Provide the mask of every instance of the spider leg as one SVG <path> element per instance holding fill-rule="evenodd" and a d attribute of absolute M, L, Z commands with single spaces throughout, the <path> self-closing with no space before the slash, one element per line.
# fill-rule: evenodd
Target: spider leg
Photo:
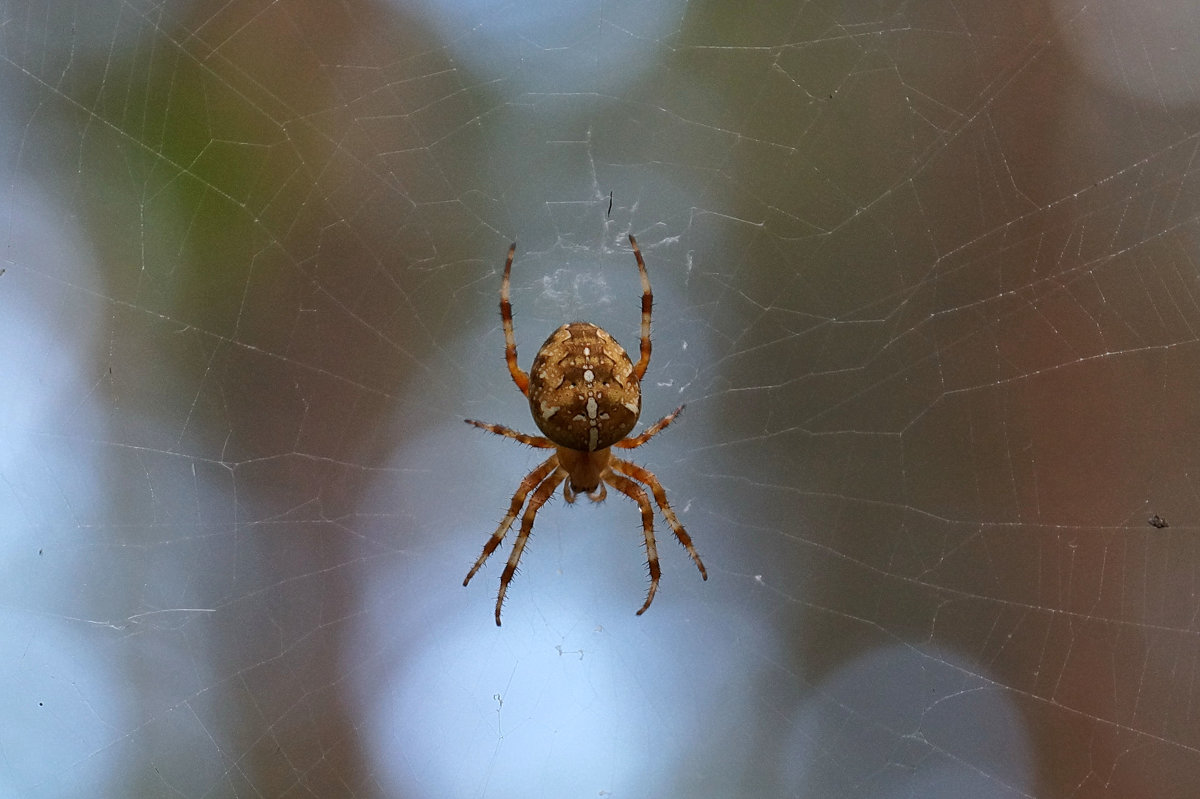
<path fill-rule="evenodd" d="M 488 423 L 466 418 L 465 422 L 498 435 L 504 436 L 533 447 L 540 448 L 554 448 L 555 446 L 550 440 L 543 437 L 524 434 L 502 425 Z"/>
<path fill-rule="evenodd" d="M 650 332 L 653 297 L 646 267 L 635 238 L 631 233 L 629 239 L 638 265 L 643 292 L 642 299 L 642 305 L 640 339 L 640 358 L 634 368 L 634 376 L 640 381 L 643 377 L 648 367 L 651 355 L 651 347 Z"/>
<path fill-rule="evenodd" d="M 529 375 L 518 366 L 512 308 L 510 300 L 510 275 L 516 247 L 515 241 L 510 247 L 507 257 L 501 288 L 500 310 L 506 345 L 506 361 L 513 380 L 522 393 L 528 396 Z"/>
<path fill-rule="evenodd" d="M 532 496 L 522 518 L 522 525 L 500 580 L 500 587 L 495 608 L 495 618 L 497 626 L 501 626 L 501 610 L 508 586 L 515 574 L 519 560 L 531 532 L 536 514 L 552 495 L 559 484 L 568 475 L 561 469 L 557 469 L 542 482 Z"/>
<path fill-rule="evenodd" d="M 674 535 L 685 548 L 699 570 L 703 579 L 707 581 L 707 573 L 701 559 L 695 549 L 691 539 L 678 519 L 667 499 L 665 491 L 653 473 L 628 461 L 614 457 L 609 460 L 611 467 L 648 486 L 651 490 L 656 502 L 673 531 Z"/>
<path fill-rule="evenodd" d="M 613 446 L 617 448 L 628 449 L 639 447 L 670 425 L 686 406 L 681 405 L 673 411 L 637 436 L 627 438 L 617 442 Z"/>
<path fill-rule="evenodd" d="M 640 616 L 650 605 L 656 593 L 661 574 L 653 528 L 653 510 L 645 491 L 631 479 L 609 471 L 603 479 L 621 493 L 632 499 L 638 504 L 641 511 L 650 579 L 650 587 L 644 605 L 636 612 Z"/>
<path fill-rule="evenodd" d="M 515 520 L 527 496 L 538 485 L 558 466 L 557 455 L 552 455 L 525 477 L 512 497 L 508 511 L 491 537 L 486 543 L 481 554 L 463 581 L 464 588 L 500 544 Z"/>

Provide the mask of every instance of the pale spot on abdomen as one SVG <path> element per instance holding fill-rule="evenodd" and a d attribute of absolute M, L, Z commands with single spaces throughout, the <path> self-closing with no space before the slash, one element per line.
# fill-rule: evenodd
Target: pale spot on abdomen
<path fill-rule="evenodd" d="M 544 434 L 557 445 L 579 451 L 593 451 L 606 448 L 626 437 L 635 425 L 640 412 L 640 386 L 633 374 L 633 365 L 628 355 L 612 337 L 597 326 L 586 323 L 571 323 L 560 327 L 548 338 L 536 356 L 530 374 L 534 376 L 529 387 L 529 397 L 535 421 Z"/>

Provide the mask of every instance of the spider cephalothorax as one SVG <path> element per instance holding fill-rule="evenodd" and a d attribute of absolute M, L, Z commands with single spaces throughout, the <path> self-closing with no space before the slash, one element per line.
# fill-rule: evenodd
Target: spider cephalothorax
<path fill-rule="evenodd" d="M 523 372 L 517 362 L 509 289 L 515 244 L 510 247 L 502 280 L 500 308 L 505 337 L 507 365 L 516 386 L 528 397 L 534 420 L 546 437 L 530 436 L 502 426 L 471 420 L 467 423 L 534 447 L 556 451 L 525 477 L 512 498 L 508 511 L 463 582 L 467 585 L 504 538 L 525 505 L 519 533 L 503 573 L 495 611 L 496 624 L 500 626 L 501 606 L 538 512 L 561 482 L 567 502 L 573 502 L 580 491 L 596 502 L 605 500 L 607 484 L 637 503 L 641 511 L 651 583 L 645 603 L 637 612 L 640 616 L 652 603 L 661 576 L 653 528 L 653 510 L 643 485 L 648 487 L 674 534 L 695 562 L 704 580 L 706 570 L 689 537 L 668 502 L 663 488 L 652 472 L 611 454 L 610 448 L 632 449 L 640 446 L 667 427 L 682 410 L 682 406 L 636 436 L 628 437 L 641 413 L 641 383 L 651 356 L 650 327 L 653 300 L 647 270 L 634 236 L 629 235 L 643 286 L 639 361 L 635 365 L 625 350 L 602 328 L 582 321 L 563 325 L 548 337 L 536 356 L 530 373 Z"/>

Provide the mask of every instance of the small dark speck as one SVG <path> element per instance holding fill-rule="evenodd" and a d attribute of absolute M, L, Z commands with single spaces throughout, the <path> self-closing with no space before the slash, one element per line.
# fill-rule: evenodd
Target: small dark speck
<path fill-rule="evenodd" d="M 43 707 L 44 705 L 44 703 L 40 701 L 39 700 L 38 705 L 39 707 Z"/>
<path fill-rule="evenodd" d="M 1167 521 L 1157 514 L 1155 514 L 1148 520 L 1148 524 L 1154 528 L 1161 529 L 1169 527 L 1169 525 Z"/>
<path fill-rule="evenodd" d="M 43 549 L 39 548 L 38 553 L 39 557 L 43 555 Z"/>

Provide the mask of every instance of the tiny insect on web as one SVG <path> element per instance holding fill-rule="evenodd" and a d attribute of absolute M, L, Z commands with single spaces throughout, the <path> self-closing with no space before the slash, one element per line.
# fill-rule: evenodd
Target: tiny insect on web
<path fill-rule="evenodd" d="M 555 451 L 525 477 L 512 497 L 507 512 L 462 583 L 465 587 L 499 546 L 520 514 L 521 526 L 501 578 L 495 610 L 495 623 L 500 626 L 502 605 L 538 513 L 561 483 L 565 500 L 572 504 L 581 491 L 594 503 L 606 499 L 608 485 L 633 500 L 640 508 L 650 577 L 648 596 L 636 615 L 642 615 L 656 595 L 661 574 L 654 531 L 654 515 L 646 487 L 675 535 L 706 580 L 707 572 L 689 536 L 668 501 L 663 486 L 651 471 L 611 454 L 611 448 L 630 449 L 640 447 L 671 424 L 683 409 L 682 405 L 636 436 L 630 436 L 641 412 L 641 384 L 651 357 L 650 325 L 653 297 L 645 262 L 633 234 L 629 236 L 642 284 L 640 356 L 636 364 L 611 335 L 596 325 L 582 322 L 566 323 L 553 332 L 540 349 L 528 374 L 518 366 L 510 294 L 510 279 L 516 244 L 510 245 L 501 286 L 500 308 L 506 346 L 505 357 L 514 383 L 529 400 L 533 419 L 545 437 L 528 435 L 500 425 L 468 419 L 466 423 L 533 447 Z"/>

